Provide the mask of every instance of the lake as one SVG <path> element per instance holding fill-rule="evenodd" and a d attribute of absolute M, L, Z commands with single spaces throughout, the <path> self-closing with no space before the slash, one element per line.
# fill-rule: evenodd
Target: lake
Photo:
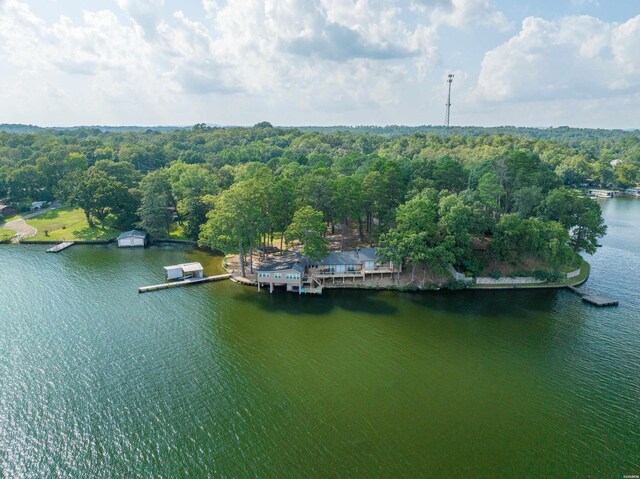
<path fill-rule="evenodd" d="M 212 283 L 139 295 L 137 287 L 163 282 L 163 266 L 187 261 L 202 261 L 207 275 L 221 272 L 220 258 L 187 249 L 155 247 L 144 250 L 119 250 L 111 246 L 75 246 L 59 254 L 45 254 L 46 246 L 0 246 L 0 478 L 214 478 L 536 477 L 615 477 L 640 473 L 640 200 L 622 198 L 601 201 L 610 232 L 591 261 L 593 274 L 583 289 L 620 300 L 619 308 L 599 309 L 582 303 L 579 297 L 565 290 L 473 291 L 418 293 L 327 291 L 321 297 L 261 292 L 229 282 Z"/>

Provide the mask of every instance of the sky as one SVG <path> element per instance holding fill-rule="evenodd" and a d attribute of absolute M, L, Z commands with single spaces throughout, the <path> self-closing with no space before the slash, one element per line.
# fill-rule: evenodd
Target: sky
<path fill-rule="evenodd" d="M 640 0 L 91 0 L 0 0 L 0 123 L 22 123 L 46 126 L 100 125 L 251 125 L 264 120 L 280 126 L 327 125 L 436 125 L 444 123 L 448 73 L 453 75 L 451 125 L 620 128 L 640 128 Z"/>

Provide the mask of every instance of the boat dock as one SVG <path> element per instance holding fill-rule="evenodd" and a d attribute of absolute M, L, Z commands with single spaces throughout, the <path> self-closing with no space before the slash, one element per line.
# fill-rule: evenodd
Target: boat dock
<path fill-rule="evenodd" d="M 70 247 L 76 243 L 72 241 L 67 241 L 69 242 L 62 242 L 50 248 L 45 252 L 50 253 L 57 253 L 65 249 Z"/>
<path fill-rule="evenodd" d="M 608 298 L 603 296 L 595 295 L 588 295 L 573 286 L 568 286 L 566 287 L 581 297 L 583 301 L 594 305 L 600 307 L 614 306 L 618 306 L 619 302 L 616 300 Z"/>
<path fill-rule="evenodd" d="M 171 288 L 179 287 L 208 282 L 220 281 L 225 280 L 231 278 L 231 274 L 223 274 L 221 275 L 211 276 L 200 278 L 191 278 L 183 280 L 164 283 L 161 284 L 137 288 L 139 293 L 143 293 Z"/>

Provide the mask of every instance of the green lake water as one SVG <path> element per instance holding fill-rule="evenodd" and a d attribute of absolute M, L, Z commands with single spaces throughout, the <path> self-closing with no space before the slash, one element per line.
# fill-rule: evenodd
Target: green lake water
<path fill-rule="evenodd" d="M 162 282 L 164 265 L 190 261 L 202 261 L 208 274 L 220 272 L 220 259 L 201 252 L 167 247 L 142 250 L 76 246 L 54 256 L 39 246 L 0 246 L 0 478 L 332 478 L 420 477 L 527 478 L 620 478 L 640 471 L 640 200 L 620 199 L 602 201 L 610 232 L 591 261 L 593 274 L 584 289 L 621 300 L 619 308 L 599 309 L 582 303 L 576 295 L 566 291 L 475 291 L 420 293 L 329 291 L 320 297 L 262 292 L 227 281 L 138 295 L 137 287 Z"/>

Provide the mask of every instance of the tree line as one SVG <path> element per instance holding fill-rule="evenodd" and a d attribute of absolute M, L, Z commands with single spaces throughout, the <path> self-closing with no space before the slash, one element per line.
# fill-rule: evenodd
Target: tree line
<path fill-rule="evenodd" d="M 581 196 L 572 188 L 589 183 L 605 186 L 630 187 L 638 182 L 640 167 L 640 140 L 634 135 L 602 135 L 569 142 L 502 134 L 445 135 L 417 132 L 406 135 L 309 131 L 275 128 L 265 122 L 253 128 L 214 128 L 204 125 L 173 131 L 104 132 L 95 128 L 31 133 L 0 133 L 0 195 L 17 204 L 54 199 L 82 208 L 89 222 L 124 229 L 140 226 L 156 237 L 165 237 L 177 222 L 186 237 L 223 252 L 238 252 L 252 266 L 252 251 L 280 237 L 280 241 L 300 241 L 309 257 L 318 258 L 326 252 L 325 232 L 355 231 L 362 242 L 380 245 L 383 255 L 415 264 L 427 263 L 440 270 L 453 263 L 471 272 L 482 269 L 473 250 L 473 239 L 489 238 L 491 257 L 508 262 L 525 255 L 536 255 L 557 266 L 566 262 L 571 252 L 593 252 L 605 229 L 597 203 Z"/>

